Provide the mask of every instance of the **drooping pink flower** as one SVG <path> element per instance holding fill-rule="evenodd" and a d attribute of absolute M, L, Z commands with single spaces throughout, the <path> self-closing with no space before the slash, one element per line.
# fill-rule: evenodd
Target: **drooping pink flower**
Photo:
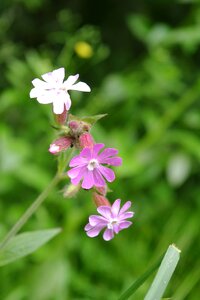
<path fill-rule="evenodd" d="M 50 144 L 49 151 L 52 154 L 58 154 L 58 153 L 67 149 L 71 146 L 73 141 L 71 137 L 60 137 Z"/>
<path fill-rule="evenodd" d="M 105 186 L 105 182 L 104 178 L 109 182 L 114 181 L 115 175 L 113 171 L 107 167 L 103 166 L 103 164 L 114 166 L 119 166 L 122 162 L 121 158 L 115 156 L 118 154 L 118 150 L 111 148 L 105 148 L 99 155 L 99 151 L 104 147 L 104 144 L 95 144 L 92 148 L 87 147 L 82 150 L 79 155 L 78 155 L 71 159 L 69 166 L 73 168 L 67 172 L 68 176 L 71 178 L 71 182 L 76 185 L 83 179 L 82 184 L 82 188 L 86 189 L 90 189 L 94 186 L 100 187 L 101 186 Z"/>
<path fill-rule="evenodd" d="M 82 82 L 75 83 L 78 79 L 79 75 L 69 76 L 67 80 L 64 81 L 65 73 L 65 68 L 60 68 L 53 71 L 42 75 L 43 81 L 37 78 L 32 81 L 34 88 L 31 90 L 30 95 L 31 98 L 37 98 L 38 102 L 42 104 L 46 104 L 53 103 L 53 112 L 56 114 L 63 114 L 64 109 L 69 110 L 71 105 L 71 100 L 68 91 L 73 90 L 85 92 L 90 92 L 90 87 L 86 83 Z"/>
<path fill-rule="evenodd" d="M 105 228 L 105 230 L 103 234 L 103 239 L 107 241 L 111 240 L 114 236 L 114 234 L 117 234 L 122 230 L 129 227 L 132 223 L 131 221 L 127 221 L 126 219 L 132 218 L 134 214 L 132 211 L 128 211 L 131 205 L 131 201 L 127 201 L 122 207 L 120 210 L 120 206 L 121 200 L 117 198 L 111 207 L 109 206 L 101 206 L 97 208 L 97 210 L 100 215 L 91 215 L 89 218 L 89 222 L 85 227 L 86 234 L 90 237 L 94 237 L 98 236 L 101 231 Z"/>

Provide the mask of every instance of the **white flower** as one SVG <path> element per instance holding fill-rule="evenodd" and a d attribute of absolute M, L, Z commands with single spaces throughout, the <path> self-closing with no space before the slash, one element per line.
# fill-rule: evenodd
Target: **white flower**
<path fill-rule="evenodd" d="M 90 92 L 90 87 L 86 83 L 82 82 L 75 83 L 78 79 L 79 75 L 69 76 L 67 80 L 64 82 L 65 72 L 65 68 L 60 68 L 53 71 L 42 75 L 43 81 L 37 78 L 32 81 L 34 88 L 31 90 L 30 95 L 31 98 L 37 98 L 37 101 L 42 104 L 46 104 L 53 103 L 53 112 L 56 114 L 62 114 L 65 109 L 69 111 L 71 104 L 70 94 L 69 96 L 68 90 L 73 90 L 85 92 Z"/>

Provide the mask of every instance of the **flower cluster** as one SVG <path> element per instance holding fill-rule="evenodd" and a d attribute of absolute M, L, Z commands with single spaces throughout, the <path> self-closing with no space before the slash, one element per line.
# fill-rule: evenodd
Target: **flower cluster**
<path fill-rule="evenodd" d="M 71 195 L 78 192 L 80 186 L 85 190 L 93 189 L 93 199 L 97 207 L 97 212 L 101 215 L 93 215 L 89 217 L 89 222 L 85 227 L 85 231 L 89 237 L 94 237 L 98 235 L 104 227 L 106 228 L 103 234 L 104 241 L 110 240 L 123 229 L 127 228 L 133 223 L 125 219 L 133 218 L 133 212 L 127 210 L 132 206 L 130 201 L 126 202 L 120 210 L 120 200 L 118 199 L 111 205 L 109 201 L 106 197 L 107 189 L 106 181 L 111 182 L 115 181 L 115 173 L 109 166 L 120 166 L 123 160 L 118 156 L 118 150 L 113 148 L 105 148 L 104 143 L 96 143 L 90 132 L 91 126 L 101 117 L 97 116 L 84 118 L 81 119 L 68 113 L 71 106 L 71 99 L 68 91 L 73 90 L 85 92 L 90 92 L 90 87 L 85 83 L 80 81 L 76 83 L 78 79 L 79 75 L 70 76 L 64 81 L 65 73 L 64 68 L 60 68 L 51 72 L 42 75 L 42 80 L 37 78 L 32 81 L 33 87 L 30 93 L 30 98 L 36 98 L 39 103 L 44 104 L 53 104 L 53 111 L 57 125 L 57 129 L 59 133 L 59 137 L 50 144 L 49 151 L 51 154 L 58 155 L 62 152 L 67 151 L 69 147 L 75 147 L 80 153 L 73 157 L 69 163 L 70 170 L 66 173 L 71 181 L 71 187 L 64 195 Z"/>

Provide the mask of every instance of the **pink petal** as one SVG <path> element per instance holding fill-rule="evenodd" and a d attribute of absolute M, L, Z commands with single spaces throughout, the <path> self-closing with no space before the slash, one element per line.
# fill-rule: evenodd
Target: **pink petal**
<path fill-rule="evenodd" d="M 124 219 L 132 218 L 134 214 L 135 213 L 128 211 L 130 212 L 126 212 L 122 214 L 120 213 L 118 217 L 120 221 L 121 220 L 126 220 Z"/>
<path fill-rule="evenodd" d="M 71 89 L 73 85 L 77 80 L 79 76 L 79 74 L 75 74 L 77 75 L 72 75 L 68 77 L 68 78 L 64 83 L 65 88 L 69 90 L 70 89 Z"/>
<path fill-rule="evenodd" d="M 101 224 L 101 225 L 96 226 L 88 230 L 86 233 L 89 237 L 93 237 L 97 236 L 100 232 L 105 226 Z"/>
<path fill-rule="evenodd" d="M 127 228 L 132 225 L 132 222 L 130 221 L 124 221 L 120 222 L 121 223 L 117 226 L 119 226 L 119 230 L 122 230 Z"/>
<path fill-rule="evenodd" d="M 105 181 L 102 176 L 100 172 L 99 173 L 98 169 L 94 169 L 93 172 L 94 178 L 94 182 L 95 186 L 100 187 L 105 186 Z"/>
<path fill-rule="evenodd" d="M 113 148 L 106 148 L 106 150 L 105 148 L 99 156 L 100 159 L 104 160 L 106 158 L 117 155 L 118 154 L 118 150 Z"/>
<path fill-rule="evenodd" d="M 108 222 L 110 221 L 111 217 L 111 207 L 107 206 L 99 206 L 97 209 L 98 213 L 99 213 L 108 220 Z"/>
<path fill-rule="evenodd" d="M 73 90 L 85 92 L 89 92 L 91 91 L 90 87 L 85 83 L 83 82 L 78 82 L 78 83 L 73 85 L 68 89 Z"/>
<path fill-rule="evenodd" d="M 83 173 L 85 168 L 80 166 L 76 166 L 78 167 L 75 167 L 68 171 L 67 173 L 70 178 L 73 179 L 77 177 L 79 175 L 80 171 Z"/>
<path fill-rule="evenodd" d="M 114 166 L 120 166 L 122 163 L 122 159 L 119 157 L 115 157 L 111 158 L 107 158 L 99 160 L 100 163 L 106 164 Z"/>
<path fill-rule="evenodd" d="M 107 241 L 111 240 L 114 236 L 113 230 L 111 229 L 109 229 L 107 228 L 104 233 L 103 235 L 103 239 Z"/>
<path fill-rule="evenodd" d="M 86 170 L 84 174 L 84 178 L 82 184 L 82 188 L 87 189 L 89 189 L 93 187 L 94 185 L 94 181 L 93 172 L 88 170 Z"/>
<path fill-rule="evenodd" d="M 93 228 L 92 224 L 91 226 L 90 223 L 88 223 L 84 228 L 85 231 L 87 231 Z"/>
<path fill-rule="evenodd" d="M 119 214 L 120 214 L 120 215 L 126 211 L 130 208 L 132 204 L 131 201 L 127 201 L 122 207 Z"/>
<path fill-rule="evenodd" d="M 91 160 L 91 152 L 90 148 L 86 148 L 88 147 L 84 148 L 80 153 L 80 157 L 81 156 L 88 159 L 88 162 L 90 158 Z"/>
<path fill-rule="evenodd" d="M 79 166 L 86 165 L 88 161 L 88 160 L 83 157 L 80 156 L 80 155 L 76 155 L 78 156 L 73 157 L 70 162 L 69 165 L 70 167 Z"/>
<path fill-rule="evenodd" d="M 93 156 L 95 159 L 98 153 L 105 145 L 101 143 L 97 144 L 95 144 L 93 148 Z"/>
<path fill-rule="evenodd" d="M 107 222 L 105 218 L 101 216 L 95 215 L 91 215 L 89 218 L 89 222 L 91 226 L 96 226 L 97 224 L 101 224 L 105 226 L 107 225 Z"/>
<path fill-rule="evenodd" d="M 118 217 L 118 212 L 119 214 L 121 200 L 120 199 L 116 199 L 111 208 L 111 212 L 112 212 L 114 218 Z"/>
<path fill-rule="evenodd" d="M 114 233 L 118 234 L 120 230 L 120 228 L 118 224 L 114 224 L 113 227 L 113 229 Z"/>
<path fill-rule="evenodd" d="M 113 170 L 110 169 L 101 165 L 98 167 L 98 169 L 104 177 L 105 177 L 108 182 L 110 182 L 114 181 L 115 177 L 115 175 L 113 171 Z"/>

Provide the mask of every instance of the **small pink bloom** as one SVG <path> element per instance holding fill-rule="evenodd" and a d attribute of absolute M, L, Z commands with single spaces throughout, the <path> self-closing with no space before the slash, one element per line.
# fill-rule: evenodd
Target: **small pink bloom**
<path fill-rule="evenodd" d="M 121 165 L 122 161 L 121 157 L 115 157 L 118 153 L 117 149 L 111 148 L 105 148 L 99 155 L 99 151 L 104 147 L 104 144 L 96 144 L 91 148 L 86 147 L 82 150 L 80 154 L 71 159 L 69 166 L 73 168 L 67 172 L 68 175 L 71 179 L 72 184 L 76 185 L 83 179 L 81 187 L 85 189 L 89 189 L 95 186 L 105 186 L 105 182 L 104 178 L 109 182 L 114 181 L 115 175 L 113 171 L 106 167 L 102 165 L 105 164 L 113 166 L 117 166 Z"/>
<path fill-rule="evenodd" d="M 117 234 L 122 230 L 129 227 L 132 223 L 131 221 L 127 221 L 126 219 L 132 218 L 134 214 L 132 211 L 126 211 L 130 208 L 131 204 L 131 201 L 127 201 L 122 207 L 120 210 L 120 204 L 121 200 L 117 198 L 111 207 L 109 206 L 101 206 L 97 208 L 97 210 L 100 215 L 93 215 L 89 217 L 89 222 L 85 227 L 86 234 L 90 237 L 95 237 L 105 228 L 106 228 L 103 234 L 103 239 L 107 241 L 112 239 L 114 236 L 114 234 Z"/>
<path fill-rule="evenodd" d="M 72 145 L 72 138 L 70 137 L 62 137 L 57 139 L 51 144 L 50 145 L 49 152 L 52 154 L 56 154 L 67 149 L 68 148 Z"/>

